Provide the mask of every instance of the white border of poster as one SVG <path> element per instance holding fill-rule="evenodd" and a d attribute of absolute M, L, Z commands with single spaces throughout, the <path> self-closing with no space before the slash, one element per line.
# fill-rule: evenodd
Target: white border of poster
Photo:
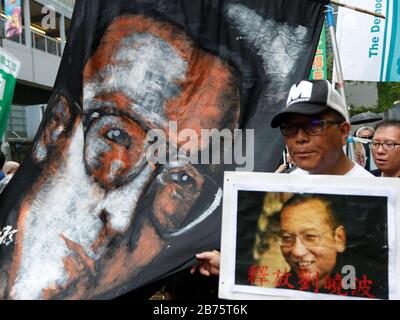
<path fill-rule="evenodd" d="M 400 272 L 395 272 L 400 269 L 400 256 L 397 248 L 400 248 L 400 224 L 398 218 L 400 211 L 400 179 L 394 178 L 358 178 L 339 176 L 312 175 L 299 177 L 295 175 L 285 174 L 233 172 L 226 172 L 224 182 L 224 194 L 221 245 L 221 263 L 219 289 L 219 297 L 223 299 L 238 300 L 263 300 L 286 299 L 316 299 L 320 300 L 359 299 L 364 298 L 336 296 L 336 295 L 275 288 L 268 288 L 251 285 L 240 285 L 235 283 L 237 220 L 238 191 L 245 191 L 303 193 L 310 193 L 338 195 L 371 196 L 384 197 L 388 198 L 387 209 L 388 263 L 388 299 L 400 299 Z"/>

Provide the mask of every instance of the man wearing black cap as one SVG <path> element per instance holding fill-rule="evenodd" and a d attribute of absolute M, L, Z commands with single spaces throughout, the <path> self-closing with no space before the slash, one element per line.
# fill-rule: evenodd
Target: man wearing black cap
<path fill-rule="evenodd" d="M 350 124 L 347 109 L 340 95 L 327 80 L 316 80 L 314 81 L 303 81 L 291 88 L 285 110 L 274 117 L 271 123 L 272 128 L 280 127 L 281 131 L 284 136 L 291 157 L 298 167 L 291 174 L 303 175 L 314 174 L 339 175 L 366 177 L 374 177 L 372 174 L 346 156 L 343 149 L 350 131 Z M 197 256 L 200 265 L 193 265 L 192 272 L 199 268 L 201 273 L 206 276 L 219 275 L 220 263 L 220 254 L 217 250 L 212 252 L 205 252 Z"/>
<path fill-rule="evenodd" d="M 274 117 L 271 123 L 272 128 L 280 127 L 282 133 L 289 150 L 290 155 L 299 168 L 293 171 L 292 174 L 304 175 L 309 174 L 343 175 L 350 176 L 373 176 L 369 172 L 347 157 L 343 149 L 350 131 L 348 112 L 343 100 L 340 95 L 327 80 L 316 80 L 314 81 L 302 81 L 291 88 L 285 110 Z"/>

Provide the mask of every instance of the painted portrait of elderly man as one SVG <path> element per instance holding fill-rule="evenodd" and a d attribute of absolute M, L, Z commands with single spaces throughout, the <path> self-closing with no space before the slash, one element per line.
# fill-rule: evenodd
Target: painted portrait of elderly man
<path fill-rule="evenodd" d="M 196 252 L 218 247 L 223 174 L 226 169 L 235 169 L 235 163 L 198 163 L 187 160 L 187 155 L 209 153 L 209 142 L 203 134 L 205 130 L 257 129 L 254 169 L 270 171 L 279 159 L 269 161 L 281 146 L 279 138 L 268 135 L 267 120 L 281 105 L 292 80 L 302 77 L 310 64 L 321 24 L 321 3 L 311 0 L 306 15 L 285 12 L 288 22 L 275 20 L 266 15 L 276 1 L 269 1 L 260 8 L 251 1 L 194 1 L 185 13 L 187 1 L 108 1 L 96 2 L 83 0 L 76 3 L 72 29 L 52 96 L 46 114 L 27 159 L 0 198 L 0 226 L 11 226 L 16 231 L 12 244 L 0 246 L 0 297 L 4 299 L 68 299 L 113 298 L 193 264 Z M 161 163 L 148 156 L 150 151 L 157 155 L 160 150 L 167 150 L 166 163 Z M 251 31 L 255 26 L 266 31 L 265 39 L 255 39 Z M 225 39 L 218 39 L 215 27 L 220 26 Z M 264 154 L 266 141 L 270 141 L 271 153 Z M 260 41 L 273 44 L 270 52 Z M 154 144 L 165 145 L 165 149 L 155 149 Z M 149 139 L 149 133 L 155 133 L 156 139 Z M 264 109 L 267 102 L 272 110 Z M 180 150 L 172 156 L 171 150 Z M 285 67 L 278 62 L 285 60 Z"/>

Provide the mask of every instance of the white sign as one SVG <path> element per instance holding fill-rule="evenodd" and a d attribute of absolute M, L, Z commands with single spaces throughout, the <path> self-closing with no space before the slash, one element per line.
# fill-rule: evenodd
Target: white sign
<path fill-rule="evenodd" d="M 400 210 L 400 180 L 393 178 L 356 177 L 313 175 L 305 176 L 300 179 L 296 176 L 284 174 L 226 172 L 225 177 L 221 248 L 221 257 L 219 298 L 227 299 L 399 299 L 400 277 L 399 244 L 400 224 L 398 218 Z"/>
<path fill-rule="evenodd" d="M 337 37 L 344 78 L 345 80 L 368 81 L 400 81 L 400 5 L 399 0 L 346 0 L 345 3 L 354 6 L 365 9 L 384 15 L 386 19 L 376 17 L 341 7 L 339 8 L 337 28 Z"/>

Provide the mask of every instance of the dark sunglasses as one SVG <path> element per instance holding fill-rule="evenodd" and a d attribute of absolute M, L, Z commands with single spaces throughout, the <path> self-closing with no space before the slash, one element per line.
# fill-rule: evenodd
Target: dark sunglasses
<path fill-rule="evenodd" d="M 300 128 L 307 134 L 310 135 L 316 135 L 322 133 L 328 124 L 339 124 L 343 123 L 343 121 L 337 120 L 311 120 L 309 121 L 301 124 L 291 123 L 285 123 L 281 124 L 280 129 L 282 133 L 285 137 L 292 137 L 296 136 Z"/>

